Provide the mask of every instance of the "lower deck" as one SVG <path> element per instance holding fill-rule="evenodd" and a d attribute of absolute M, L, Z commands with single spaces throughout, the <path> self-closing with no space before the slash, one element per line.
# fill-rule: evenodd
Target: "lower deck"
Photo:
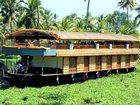
<path fill-rule="evenodd" d="M 65 74 L 45 74 L 41 75 L 29 74 L 19 74 L 11 73 L 7 73 L 5 74 L 7 75 L 3 76 L 3 80 L 5 81 L 7 85 L 14 86 L 24 87 L 27 86 L 35 86 L 39 87 L 41 86 L 52 85 L 65 84 L 69 83 L 82 82 L 86 80 L 93 79 L 95 79 L 99 77 L 107 76 L 112 73 L 116 74 L 125 73 L 131 72 L 134 71 L 134 68 L 129 68 L 127 69 L 117 69 L 109 70 L 99 71 L 95 71 L 84 73 L 85 72 L 81 73 L 77 73 Z"/>
<path fill-rule="evenodd" d="M 18 65 L 14 66 L 9 66 L 12 68 L 9 68 L 11 73 L 24 74 L 32 74 L 45 75 L 50 74 L 48 75 L 65 74 L 80 73 L 84 73 L 96 71 L 102 71 L 109 70 L 131 68 L 135 67 L 137 63 L 138 55 L 134 54 L 131 54 L 127 55 L 111 55 L 93 56 L 81 56 L 63 57 L 50 57 L 32 56 L 25 56 L 21 58 L 24 68 L 24 72 L 18 72 L 17 68 L 15 67 Z"/>
<path fill-rule="evenodd" d="M 93 56 L 87 57 L 89 56 L 83 57 L 64 57 L 64 64 L 63 62 L 64 66 L 63 67 L 64 73 L 75 72 L 84 72 L 97 71 L 110 70 L 115 69 L 119 69 L 128 68 L 135 67 L 135 66 L 137 62 L 137 55 L 108 55 L 104 56 Z"/>
<path fill-rule="evenodd" d="M 84 73 L 96 71 L 101 71 L 110 70 L 119 69 L 132 68 L 136 66 L 137 62 L 138 55 L 107 55 L 105 56 L 85 56 L 61 57 L 33 57 L 31 61 L 29 61 L 29 66 L 28 68 L 24 73 L 28 74 L 29 73 L 45 75 L 46 74 L 52 74 L 50 75 L 57 74 L 63 74 L 80 73 Z"/>

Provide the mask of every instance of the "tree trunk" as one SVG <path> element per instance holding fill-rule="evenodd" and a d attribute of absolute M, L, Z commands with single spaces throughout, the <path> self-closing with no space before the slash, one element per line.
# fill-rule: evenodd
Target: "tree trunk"
<path fill-rule="evenodd" d="M 129 21 L 129 7 L 127 6 L 126 10 L 127 8 L 127 18 Z"/>
<path fill-rule="evenodd" d="M 86 32 L 88 27 L 88 22 L 89 12 L 90 0 L 88 0 L 87 8 L 86 21 L 85 26 Z"/>
<path fill-rule="evenodd" d="M 12 32 L 12 17 L 10 17 L 9 22 L 9 31 Z"/>
<path fill-rule="evenodd" d="M 37 28 L 39 29 L 39 4 L 37 4 Z M 37 3 L 39 2 L 36 0 Z"/>

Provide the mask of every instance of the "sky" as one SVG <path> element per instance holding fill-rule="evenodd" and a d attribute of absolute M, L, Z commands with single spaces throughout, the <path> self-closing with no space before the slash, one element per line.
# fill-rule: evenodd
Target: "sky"
<path fill-rule="evenodd" d="M 41 0 L 42 2 L 42 6 L 46 9 L 51 10 L 51 12 L 56 13 L 59 17 L 60 18 L 64 17 L 72 13 L 76 13 L 77 15 L 81 17 L 86 14 L 86 12 L 87 2 L 86 2 L 83 0 Z M 100 16 L 102 14 L 106 15 L 110 13 L 113 13 L 114 10 L 120 10 L 120 9 L 117 4 L 120 0 L 91 0 L 90 7 L 90 12 L 94 18 L 95 17 Z M 136 15 L 136 13 L 134 12 L 132 12 L 132 17 L 135 17 Z M 124 11 L 122 8 L 121 11 Z M 140 2 L 140 0 L 137 1 Z"/>

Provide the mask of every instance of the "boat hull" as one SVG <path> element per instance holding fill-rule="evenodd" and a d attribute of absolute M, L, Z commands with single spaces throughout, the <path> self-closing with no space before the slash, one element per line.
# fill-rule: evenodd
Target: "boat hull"
<path fill-rule="evenodd" d="M 55 86 L 53 85 L 64 84 L 71 83 L 82 82 L 89 79 L 94 79 L 99 77 L 108 76 L 108 74 L 113 73 L 117 74 L 118 73 L 125 73 L 129 72 L 134 71 L 134 67 L 126 69 L 121 69 L 117 70 L 117 69 L 112 70 L 98 71 L 90 72 L 76 73 L 62 74 L 44 75 L 28 74 L 17 74 L 9 73 L 7 72 L 4 77 L 3 75 L 3 80 L 8 82 L 10 86 L 16 86 L 20 87 L 33 86 L 38 87 L 45 86 L 50 85 L 48 86 L 52 85 Z"/>

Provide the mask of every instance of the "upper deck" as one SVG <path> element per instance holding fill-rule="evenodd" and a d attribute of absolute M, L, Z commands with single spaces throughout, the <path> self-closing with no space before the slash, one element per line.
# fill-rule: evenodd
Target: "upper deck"
<path fill-rule="evenodd" d="M 130 53 L 134 54 L 138 54 L 139 52 L 139 41 L 136 37 L 129 35 L 119 35 L 95 33 L 79 32 L 63 32 L 55 31 L 51 32 L 42 30 L 30 29 L 26 29 L 24 30 L 20 30 L 6 35 L 7 40 L 11 40 L 11 43 L 3 46 L 3 53 L 8 54 L 28 55 L 37 56 L 75 56 L 73 55 L 80 56 L 94 55 L 98 55 L 119 54 L 130 54 Z"/>

